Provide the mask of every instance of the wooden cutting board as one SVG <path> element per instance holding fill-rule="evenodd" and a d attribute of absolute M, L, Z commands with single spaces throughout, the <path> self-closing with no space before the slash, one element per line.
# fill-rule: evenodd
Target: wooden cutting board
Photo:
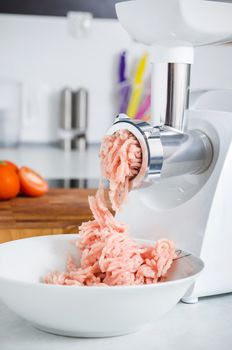
<path fill-rule="evenodd" d="M 12 240 L 28 237 L 44 235 L 71 233 L 77 232 L 77 227 L 84 221 L 91 219 L 92 217 L 88 204 L 88 196 L 96 193 L 96 189 L 51 189 L 45 196 L 37 198 L 30 198 L 20 197 L 7 201 L 0 201 L 0 243 Z"/>

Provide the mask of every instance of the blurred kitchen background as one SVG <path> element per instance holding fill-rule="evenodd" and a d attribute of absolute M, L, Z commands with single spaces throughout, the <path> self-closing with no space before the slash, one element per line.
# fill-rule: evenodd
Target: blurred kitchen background
<path fill-rule="evenodd" d="M 117 22 L 114 4 L 119 1 L 107 0 L 20 0 L 1 0 L 0 5 L 0 159 L 8 159 L 20 165 L 28 165 L 39 172 L 48 179 L 51 186 L 62 187 L 96 187 L 99 176 L 98 151 L 101 139 L 119 112 L 131 112 L 131 117 L 149 119 L 149 60 L 146 47 L 133 41 Z M 232 43 L 221 46 L 198 48 L 195 55 L 195 63 L 192 70 L 190 104 L 191 108 L 227 110 L 232 111 Z M 132 100 L 133 90 L 135 84 L 140 88 L 139 101 Z"/>

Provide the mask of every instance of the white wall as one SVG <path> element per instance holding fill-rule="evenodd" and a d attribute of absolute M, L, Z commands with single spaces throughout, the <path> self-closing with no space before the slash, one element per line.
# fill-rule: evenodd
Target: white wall
<path fill-rule="evenodd" d="M 68 86 L 75 88 L 83 86 L 89 90 L 90 100 L 89 140 L 93 142 L 99 140 L 111 122 L 115 113 L 114 92 L 114 86 L 116 79 L 116 61 L 118 53 L 124 48 L 130 46 L 131 40 L 115 20 L 94 20 L 90 37 L 78 39 L 70 37 L 67 28 L 67 22 L 66 18 L 8 15 L 0 15 L 0 78 L 6 78 L 22 81 L 25 85 L 24 93 L 27 97 L 27 102 L 24 111 L 24 125 L 22 137 L 24 141 L 46 141 L 56 139 L 56 127 L 58 120 L 58 94 L 63 87 Z"/>
<path fill-rule="evenodd" d="M 22 141 L 56 141 L 59 115 L 59 93 L 66 85 L 75 88 L 83 86 L 89 90 L 90 98 L 88 138 L 90 142 L 98 142 L 113 119 L 117 110 L 115 101 L 117 72 L 117 61 L 119 52 L 126 48 L 130 50 L 132 56 L 141 49 L 129 37 L 116 20 L 106 20 L 94 19 L 91 35 L 87 38 L 75 39 L 68 34 L 66 18 L 12 15 L 0 15 L 0 79 L 10 79 L 22 82 L 25 101 L 23 111 L 23 120 Z M 192 87 L 232 87 L 232 46 L 209 48 L 200 48 L 196 50 L 196 62 L 192 72 Z"/>

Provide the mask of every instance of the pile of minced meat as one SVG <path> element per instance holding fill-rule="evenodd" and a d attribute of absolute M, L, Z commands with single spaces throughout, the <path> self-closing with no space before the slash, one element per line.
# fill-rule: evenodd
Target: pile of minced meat
<path fill-rule="evenodd" d="M 130 236 L 125 225 L 118 222 L 106 205 L 105 192 L 101 183 L 95 196 L 89 197 L 89 203 L 94 219 L 83 223 L 79 228 L 79 240 L 75 243 L 81 254 L 80 263 L 77 265 L 74 258 L 69 256 L 67 262 L 66 272 L 51 272 L 44 278 L 44 282 L 50 284 L 88 286 L 100 286 L 105 285 L 109 286 L 149 284 L 156 283 L 164 278 L 172 264 L 173 260 L 176 256 L 174 243 L 170 240 L 164 239 L 159 240 L 152 245 L 147 245 L 139 246 Z M 120 130 L 109 136 L 105 137 L 102 143 L 100 153 L 102 175 L 109 180 L 109 198 L 113 209 L 117 212 L 125 201 L 130 190 L 130 180 L 134 178 L 138 173 L 141 167 L 142 161 L 142 154 L 140 145 L 137 139 L 127 130 Z"/>

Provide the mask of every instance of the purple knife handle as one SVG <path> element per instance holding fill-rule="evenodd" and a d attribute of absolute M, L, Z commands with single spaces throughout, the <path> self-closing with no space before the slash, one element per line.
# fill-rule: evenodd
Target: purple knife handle
<path fill-rule="evenodd" d="M 124 83 L 119 84 L 119 113 L 126 113 L 129 99 L 130 94 L 131 86 L 128 82 L 124 82 Z"/>
<path fill-rule="evenodd" d="M 125 75 L 126 63 L 126 53 L 127 52 L 123 51 L 120 56 L 119 67 L 119 83 L 124 82 L 126 79 Z"/>

